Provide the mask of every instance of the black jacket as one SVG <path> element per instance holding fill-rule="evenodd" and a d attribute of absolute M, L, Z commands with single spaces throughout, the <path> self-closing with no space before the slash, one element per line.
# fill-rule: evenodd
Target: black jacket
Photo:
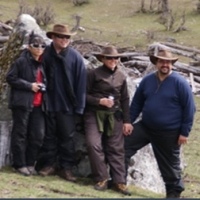
<path fill-rule="evenodd" d="M 33 58 L 31 54 L 28 50 L 24 50 L 18 59 L 16 59 L 14 63 L 11 66 L 6 76 L 6 80 L 11 87 L 9 101 L 9 108 L 11 109 L 15 108 L 19 108 L 31 111 L 33 107 L 33 103 L 34 93 L 32 90 L 32 83 L 36 81 L 37 69 L 40 68 L 42 72 L 43 82 L 46 86 L 46 78 L 42 65 L 42 63 L 35 60 Z M 43 100 L 45 97 L 45 95 L 43 95 Z"/>
<path fill-rule="evenodd" d="M 61 98 L 65 99 L 65 106 L 62 110 L 73 114 L 75 113 L 79 114 L 83 113 L 85 107 L 86 89 L 86 68 L 84 64 L 82 56 L 78 52 L 72 48 L 68 47 L 58 54 L 56 52 L 52 43 L 50 46 L 46 47 L 43 58 L 45 65 L 45 71 L 48 83 L 47 88 L 47 111 L 55 111 L 56 105 L 60 103 L 59 99 Z M 66 90 L 65 94 L 61 94 L 57 99 L 54 98 L 58 96 L 57 90 L 59 89 L 55 83 L 58 78 L 62 79 L 63 86 Z M 57 77 L 56 68 L 62 68 L 63 73 L 61 77 Z"/>

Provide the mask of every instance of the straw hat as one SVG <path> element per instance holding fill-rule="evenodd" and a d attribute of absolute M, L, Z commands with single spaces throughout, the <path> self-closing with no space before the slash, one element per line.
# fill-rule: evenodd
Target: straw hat
<path fill-rule="evenodd" d="M 156 64 L 158 59 L 167 60 L 172 62 L 173 65 L 178 59 L 178 57 L 174 57 L 172 53 L 168 50 L 159 50 L 157 54 L 158 55 L 150 55 L 150 60 L 155 66 Z"/>
<path fill-rule="evenodd" d="M 76 32 L 72 32 L 70 31 L 68 26 L 66 25 L 59 24 L 56 24 L 53 26 L 53 30 L 46 33 L 47 37 L 51 39 L 53 34 L 57 34 L 62 35 L 72 36 L 76 34 Z"/>

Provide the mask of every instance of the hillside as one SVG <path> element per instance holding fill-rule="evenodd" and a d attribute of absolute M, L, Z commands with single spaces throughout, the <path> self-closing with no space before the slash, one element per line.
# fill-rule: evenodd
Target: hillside
<path fill-rule="evenodd" d="M 166 41 L 172 38 L 179 44 L 200 48 L 200 45 L 198 41 L 198 37 L 200 29 L 199 24 L 200 15 L 195 12 L 197 0 L 169 0 L 170 7 L 175 18 L 176 25 L 180 24 L 180 18 L 184 10 L 186 14 L 185 19 L 186 19 L 185 26 L 188 30 L 186 31 L 175 33 L 173 31 L 165 31 L 165 27 L 158 22 L 159 15 L 154 13 L 145 13 L 137 12 L 140 8 L 140 1 L 136 0 L 90 0 L 90 4 L 85 4 L 81 6 L 74 6 L 71 0 L 43 0 L 42 3 L 43 7 L 47 7 L 48 4 L 53 8 L 55 15 L 55 23 L 68 23 L 72 28 L 75 24 L 74 14 L 81 16 L 80 25 L 85 28 L 85 32 L 79 32 L 75 39 L 86 39 L 96 41 L 102 43 L 111 43 L 121 47 L 123 46 L 127 47 L 131 46 L 140 49 L 145 49 L 148 44 L 154 41 Z M 1 0 L 0 9 L 1 21 L 5 21 L 11 19 L 15 19 L 17 14 L 19 11 L 19 1 L 13 0 L 5 1 L 7 0 Z M 32 8 L 40 3 L 38 0 L 28 0 L 23 4 Z M 146 0 L 145 8 L 148 9 L 150 0 Z M 51 24 L 47 29 L 51 28 Z M 157 4 L 154 5 L 156 8 Z"/>

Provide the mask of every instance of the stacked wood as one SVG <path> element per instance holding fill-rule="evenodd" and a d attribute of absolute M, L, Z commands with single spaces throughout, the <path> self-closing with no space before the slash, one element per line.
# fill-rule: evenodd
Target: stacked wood
<path fill-rule="evenodd" d="M 159 49 L 169 49 L 173 53 L 179 56 L 179 60 L 174 65 L 173 70 L 178 72 L 186 78 L 191 85 L 193 89 L 194 94 L 200 94 L 200 49 L 188 47 L 173 43 L 167 42 L 155 42 L 157 43 L 150 44 L 148 48 L 147 52 L 138 52 L 134 49 L 129 47 L 125 48 L 118 48 L 119 52 L 125 54 L 121 59 L 122 64 L 129 69 L 129 74 L 133 75 L 133 73 L 135 77 L 142 77 L 147 74 L 151 71 L 155 70 L 155 66 L 150 63 L 149 56 L 150 54 L 154 54 Z M 72 46 L 76 49 L 87 59 L 91 60 L 92 52 L 97 51 L 101 51 L 102 45 L 95 43 L 91 41 L 85 41 L 77 40 L 72 43 Z M 182 57 L 190 61 L 187 63 L 181 61 Z"/>

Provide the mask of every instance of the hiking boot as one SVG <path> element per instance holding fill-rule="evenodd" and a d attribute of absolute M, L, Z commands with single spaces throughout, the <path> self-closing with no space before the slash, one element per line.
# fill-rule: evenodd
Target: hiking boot
<path fill-rule="evenodd" d="M 131 196 L 131 194 L 128 190 L 128 188 L 125 184 L 121 183 L 117 183 L 119 184 L 115 184 L 115 190 L 125 195 L 130 196 Z"/>
<path fill-rule="evenodd" d="M 30 176 L 31 175 L 28 169 L 26 168 L 28 167 L 20 167 L 22 168 L 17 168 L 16 171 L 21 174 L 25 176 Z"/>
<path fill-rule="evenodd" d="M 180 194 L 182 193 L 174 191 L 172 192 L 167 193 L 166 198 L 180 198 Z"/>
<path fill-rule="evenodd" d="M 72 174 L 71 170 L 61 170 L 58 174 L 60 177 L 68 181 L 72 182 L 76 182 L 77 180 L 77 178 Z"/>
<path fill-rule="evenodd" d="M 107 189 L 108 187 L 108 181 L 106 180 L 102 181 L 100 181 L 95 184 L 94 189 L 101 191 L 103 191 Z"/>
<path fill-rule="evenodd" d="M 34 167 L 35 166 L 28 166 L 27 168 L 31 175 L 37 175 L 38 174 Z"/>
<path fill-rule="evenodd" d="M 38 172 L 39 175 L 44 176 L 54 175 L 55 173 L 55 168 L 50 166 L 46 167 L 45 167 Z"/>

